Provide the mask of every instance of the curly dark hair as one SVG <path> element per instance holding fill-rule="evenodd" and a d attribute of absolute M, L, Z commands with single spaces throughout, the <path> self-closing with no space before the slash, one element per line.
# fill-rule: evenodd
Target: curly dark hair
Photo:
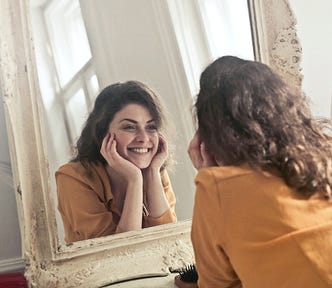
<path fill-rule="evenodd" d="M 309 195 L 320 191 L 326 198 L 331 199 L 332 167 L 332 148 L 330 132 L 332 123 L 326 119 L 314 119 L 310 111 L 306 97 L 298 90 L 288 86 L 281 77 L 265 64 L 255 61 L 250 61 L 231 56 L 225 56 L 216 60 L 205 69 L 201 75 L 200 82 L 200 90 L 195 105 L 198 122 L 198 132 L 208 151 L 219 161 L 224 165 L 240 165 L 246 163 L 256 170 L 264 170 L 273 171 L 283 178 L 287 185 Z"/>
<path fill-rule="evenodd" d="M 132 103 L 139 104 L 147 108 L 154 120 L 158 130 L 164 137 L 168 138 L 168 128 L 167 121 L 165 121 L 167 112 L 154 92 L 144 84 L 138 81 L 128 81 L 123 83 L 116 83 L 108 86 L 102 90 L 95 100 L 94 107 L 87 120 L 76 144 L 75 155 L 72 161 L 75 162 L 79 161 L 83 163 L 88 162 L 95 163 L 100 162 L 105 165 L 106 161 L 100 153 L 101 144 L 108 131 L 109 125 L 113 119 L 115 114 L 127 105 Z M 170 158 L 168 160 L 162 168 L 164 168 L 170 162 Z"/>

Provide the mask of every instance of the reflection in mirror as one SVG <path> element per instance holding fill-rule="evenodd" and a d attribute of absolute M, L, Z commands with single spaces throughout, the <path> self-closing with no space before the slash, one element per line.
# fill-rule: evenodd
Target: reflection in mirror
<path fill-rule="evenodd" d="M 213 59 L 222 55 L 231 54 L 250 59 L 254 59 L 247 0 L 188 0 L 184 1 L 144 0 L 135 1 L 123 0 L 100 0 L 96 1 L 82 0 L 63 0 L 59 1 L 45 0 L 33 0 L 30 7 L 39 81 L 42 98 L 52 193 L 57 201 L 54 173 L 57 169 L 72 158 L 73 147 L 96 97 L 100 90 L 112 83 L 130 80 L 137 80 L 146 84 L 158 94 L 168 110 L 176 131 L 173 143 L 175 166 L 169 173 L 176 199 L 176 214 L 179 220 L 191 219 L 194 193 L 194 170 L 187 155 L 187 146 L 194 131 L 191 113 L 192 98 L 197 92 L 200 71 Z M 60 214 L 57 213 L 60 241 L 63 241 L 64 235 Z"/>
<path fill-rule="evenodd" d="M 64 223 L 66 243 L 103 236 L 176 222 L 175 207 L 175 197 L 167 171 L 170 160 L 167 129 L 168 120 L 165 116 L 164 109 L 155 93 L 140 81 L 128 81 L 107 86 L 97 97 L 92 111 L 89 115 L 77 143 L 77 150 L 72 161 L 62 166 L 56 173 L 56 177 L 58 197 L 58 206 Z"/>

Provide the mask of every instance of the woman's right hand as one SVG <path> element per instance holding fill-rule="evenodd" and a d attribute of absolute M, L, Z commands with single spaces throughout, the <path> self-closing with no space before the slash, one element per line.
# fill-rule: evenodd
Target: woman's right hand
<path fill-rule="evenodd" d="M 125 193 L 125 197 L 123 201 L 122 211 L 120 219 L 118 223 L 117 232 L 123 232 L 142 229 L 142 215 L 143 193 L 143 178 L 141 170 L 129 161 L 124 158 L 117 152 L 116 145 L 115 135 L 108 133 L 103 140 L 101 147 L 100 152 L 110 167 L 119 177 L 121 181 L 123 180 L 126 185 Z"/>
<path fill-rule="evenodd" d="M 201 140 L 197 131 L 196 132 L 188 147 L 188 153 L 193 165 L 197 170 L 206 167 L 214 166 L 218 166 L 213 156 L 210 155 L 206 149 L 205 145 Z"/>
<path fill-rule="evenodd" d="M 116 147 L 116 143 L 115 134 L 108 133 L 103 140 L 100 152 L 104 158 L 107 162 L 109 166 L 127 181 L 131 181 L 137 177 L 142 177 L 141 170 L 129 161 L 124 158 L 117 152 Z"/>

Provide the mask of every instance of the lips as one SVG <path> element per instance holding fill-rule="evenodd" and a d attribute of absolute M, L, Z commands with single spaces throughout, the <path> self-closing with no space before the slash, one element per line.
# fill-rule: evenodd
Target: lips
<path fill-rule="evenodd" d="M 132 152 L 139 153 L 141 154 L 150 152 L 152 149 L 153 148 L 128 148 L 128 150 Z"/>

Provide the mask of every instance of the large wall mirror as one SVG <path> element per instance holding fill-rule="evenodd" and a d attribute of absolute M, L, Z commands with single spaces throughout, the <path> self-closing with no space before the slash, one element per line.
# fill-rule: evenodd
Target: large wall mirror
<path fill-rule="evenodd" d="M 30 1 L 30 11 L 39 83 L 41 94 L 47 144 L 47 153 L 50 170 L 50 178 L 56 206 L 55 180 L 53 176 L 57 168 L 71 158 L 72 149 L 95 98 L 100 89 L 112 83 L 133 80 L 138 80 L 145 83 L 158 93 L 169 110 L 169 122 L 173 123 L 174 155 L 175 163 L 169 171 L 173 188 L 177 199 L 175 209 L 179 221 L 190 219 L 193 206 L 194 186 L 194 171 L 187 155 L 186 150 L 194 130 L 190 112 L 194 96 L 197 92 L 199 72 L 213 59 L 221 55 L 232 54 L 253 60 L 254 55 L 248 6 L 246 0 L 234 1 L 218 1 L 214 0 L 186 1 L 142 0 L 137 1 L 121 0 L 84 0 L 40 1 Z M 56 211 L 59 240 L 63 241 L 62 222 Z"/>
<path fill-rule="evenodd" d="M 180 267 L 194 260 L 190 240 L 190 221 L 194 195 L 194 171 L 186 155 L 187 145 L 194 131 L 194 126 L 190 112 L 194 96 L 197 92 L 199 75 L 204 66 L 218 56 L 232 54 L 265 62 L 273 66 L 290 81 L 300 85 L 300 64 L 301 50 L 296 36 L 295 21 L 287 1 L 257 0 L 240 1 L 200 0 L 181 1 L 169 0 L 124 0 L 72 1 L 2 0 L 0 5 L 1 37 L 1 86 L 8 130 L 13 170 L 25 257 L 27 262 L 26 275 L 32 287 L 98 287 L 115 282 L 138 277 L 169 274 L 170 268 Z M 65 244 L 61 228 L 61 220 L 58 216 L 53 172 L 62 164 L 69 160 L 72 146 L 90 109 L 94 98 L 100 89 L 112 83 L 127 80 L 138 80 L 144 82 L 158 93 L 169 110 L 176 130 L 175 143 L 176 166 L 170 176 L 177 199 L 178 222 L 141 230 Z M 246 25 L 239 29 L 232 25 L 242 19 Z"/>

